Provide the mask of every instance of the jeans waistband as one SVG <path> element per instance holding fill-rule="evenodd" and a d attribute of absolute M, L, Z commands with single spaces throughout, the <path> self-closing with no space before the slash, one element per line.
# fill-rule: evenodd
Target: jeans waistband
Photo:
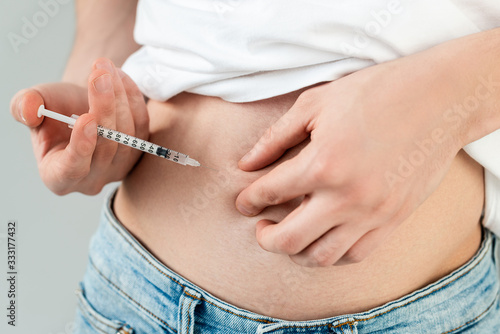
<path fill-rule="evenodd" d="M 456 302 L 460 303 L 461 319 L 476 319 L 485 313 L 496 303 L 499 288 L 496 267 L 495 237 L 486 230 L 479 250 L 473 258 L 457 270 L 436 282 L 397 300 L 365 312 L 309 321 L 286 321 L 258 314 L 236 307 L 217 298 L 168 268 L 143 247 L 120 223 L 113 214 L 110 197 L 103 211 L 103 217 L 98 231 L 92 239 L 90 249 L 90 268 L 113 288 L 119 291 L 120 295 L 134 305 L 139 312 L 144 312 L 152 321 L 174 333 L 194 333 L 195 322 L 209 323 L 221 333 L 302 333 L 306 332 L 323 333 L 361 333 L 384 332 L 388 328 L 405 328 L 413 318 L 408 315 L 423 314 L 418 318 L 419 326 L 431 328 L 440 332 L 436 325 L 436 319 L 445 319 L 453 322 L 457 317 Z M 445 328 L 460 328 L 465 322 L 457 320 L 456 325 L 447 323 Z M 433 309 L 431 317 L 423 311 Z M 482 291 L 479 297 L 470 291 Z"/>

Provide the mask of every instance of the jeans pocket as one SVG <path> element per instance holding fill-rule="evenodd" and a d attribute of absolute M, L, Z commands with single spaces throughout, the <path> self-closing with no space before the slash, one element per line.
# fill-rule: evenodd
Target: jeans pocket
<path fill-rule="evenodd" d="M 78 312 L 76 321 L 74 334 L 100 333 L 105 334 L 133 334 L 135 330 L 122 321 L 109 319 L 97 312 L 88 301 L 85 296 L 85 293 L 83 289 L 78 289 L 76 293 L 78 301 Z"/>

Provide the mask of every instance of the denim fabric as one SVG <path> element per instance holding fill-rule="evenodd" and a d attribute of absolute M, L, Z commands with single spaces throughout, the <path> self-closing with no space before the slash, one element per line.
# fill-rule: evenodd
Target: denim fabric
<path fill-rule="evenodd" d="M 365 312 L 309 321 L 286 321 L 257 314 L 238 308 L 215 297 L 174 272 L 158 261 L 119 223 L 111 211 L 110 198 L 103 211 L 101 225 L 91 241 L 88 268 L 80 287 L 77 291 L 78 305 L 75 334 L 100 333 L 110 334 L 175 333 L 185 334 L 190 333 L 343 333 L 500 333 L 499 281 L 495 248 L 497 243 L 496 238 L 489 232 L 485 230 L 481 248 L 469 262 L 449 275 L 430 285 L 395 301 Z"/>

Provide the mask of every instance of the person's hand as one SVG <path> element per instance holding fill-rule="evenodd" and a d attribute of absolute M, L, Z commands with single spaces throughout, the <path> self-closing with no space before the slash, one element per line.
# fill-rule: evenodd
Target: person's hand
<path fill-rule="evenodd" d="M 68 83 L 43 84 L 18 92 L 11 102 L 11 113 L 16 120 L 31 128 L 33 146 L 42 180 L 55 193 L 61 195 L 76 191 L 88 194 L 98 194 L 105 184 L 123 179 L 137 161 L 141 152 L 101 138 L 97 139 L 97 124 L 135 136 L 146 139 L 149 134 L 149 120 L 144 98 L 133 81 L 123 72 L 115 67 L 110 60 L 102 58 L 96 61 L 88 81 L 88 89 Z M 37 117 L 38 107 L 43 104 L 48 109 L 70 116 L 73 114 L 80 115 L 72 130 L 65 124 L 55 120 Z"/>
<path fill-rule="evenodd" d="M 243 190 L 236 199 L 236 206 L 241 213 L 248 216 L 259 214 L 264 208 L 305 196 L 300 205 L 279 223 L 263 219 L 256 224 L 256 240 L 265 251 L 289 255 L 294 262 L 307 266 L 325 266 L 360 262 L 365 258 L 438 187 L 453 159 L 464 144 L 460 135 L 463 124 L 445 113 L 457 99 L 452 90 L 461 91 L 457 86 L 444 85 L 437 77 L 444 74 L 427 65 L 426 59 L 403 59 L 365 69 L 333 82 L 307 90 L 298 99 L 292 108 L 275 123 L 239 163 L 241 170 L 253 171 L 264 167 L 277 160 L 287 149 L 295 146 L 310 137 L 310 142 L 293 158 L 284 162 Z"/>

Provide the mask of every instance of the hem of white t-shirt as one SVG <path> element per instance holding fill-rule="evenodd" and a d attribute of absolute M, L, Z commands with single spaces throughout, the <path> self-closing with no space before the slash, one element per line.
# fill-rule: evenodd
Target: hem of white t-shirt
<path fill-rule="evenodd" d="M 494 175 L 487 170 L 485 170 L 485 203 L 483 221 L 483 226 L 487 228 L 491 231 L 498 236 L 500 236 L 500 210 L 498 210 L 498 205 L 500 205 L 498 197 L 498 192 L 500 192 L 500 180 Z"/>

